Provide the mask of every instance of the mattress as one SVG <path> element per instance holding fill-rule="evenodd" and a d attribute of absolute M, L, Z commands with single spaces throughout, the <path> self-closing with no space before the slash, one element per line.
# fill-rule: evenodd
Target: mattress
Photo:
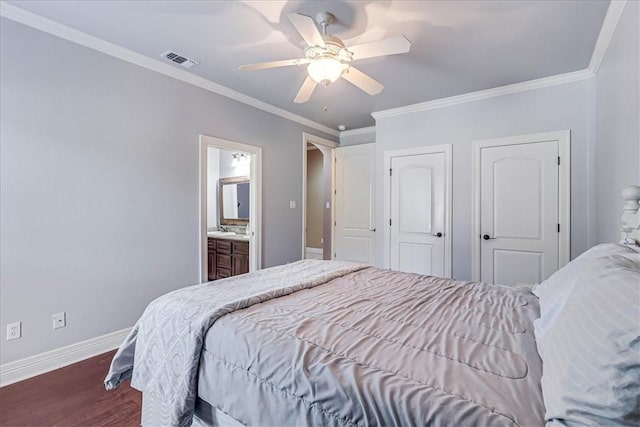
<path fill-rule="evenodd" d="M 225 315 L 212 325 L 205 337 L 198 376 L 198 397 L 216 410 L 246 425 L 449 425 L 534 426 L 544 424 L 544 408 L 540 384 L 542 369 L 533 334 L 533 322 L 539 315 L 538 299 L 528 290 L 367 268 L 333 280 L 323 285 L 271 300 Z"/>

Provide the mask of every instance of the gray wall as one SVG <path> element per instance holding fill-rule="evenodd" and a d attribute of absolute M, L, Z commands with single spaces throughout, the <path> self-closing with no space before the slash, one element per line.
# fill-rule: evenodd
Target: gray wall
<path fill-rule="evenodd" d="M 219 165 L 219 178 L 225 178 L 243 176 L 250 176 L 250 168 L 249 163 L 241 167 L 235 167 L 231 166 L 233 158 L 233 154 L 240 153 L 242 152 L 230 150 L 222 149 L 220 150 Z"/>
<path fill-rule="evenodd" d="M 595 147 L 595 171 L 594 180 L 596 203 L 596 238 L 597 242 L 612 242 L 620 239 L 619 227 L 622 205 L 621 192 L 624 187 L 630 185 L 640 185 L 640 10 L 640 3 L 631 0 L 626 5 L 602 62 L 596 78 L 596 90 L 595 123 L 597 135 Z"/>
<path fill-rule="evenodd" d="M 476 140 L 571 129 L 572 227 L 571 252 L 574 257 L 589 247 L 592 239 L 589 234 L 593 221 L 589 199 L 588 178 L 590 166 L 589 150 L 592 145 L 593 133 L 589 118 L 593 79 L 584 81 L 473 102 L 449 107 L 386 118 L 376 120 L 376 155 L 377 159 L 376 204 L 377 230 L 385 230 L 383 210 L 384 152 L 388 150 L 446 144 L 453 144 L 453 258 L 453 277 L 457 279 L 471 279 L 472 173 L 472 141 Z M 383 234 L 379 232 L 377 242 L 377 265 L 383 264 Z"/>
<path fill-rule="evenodd" d="M 375 142 L 376 136 L 375 127 L 372 127 L 371 131 L 361 133 L 351 134 L 349 131 L 341 133 L 339 138 L 340 146 L 342 147 L 346 146 L 363 144 Z"/>
<path fill-rule="evenodd" d="M 301 256 L 302 131 L 335 139 L 298 124 L 2 18 L 0 28 L 1 79 L 0 208 L 0 322 L 3 332 L 7 322 L 23 321 L 23 338 L 1 344 L 0 364 L 132 326 L 148 302 L 167 291 L 199 282 L 199 133 L 263 147 L 263 266 L 270 266 L 297 260 Z M 66 310 L 68 327 L 52 331 L 51 314 Z M 298 200 L 298 209 L 289 209 L 289 200 Z"/>

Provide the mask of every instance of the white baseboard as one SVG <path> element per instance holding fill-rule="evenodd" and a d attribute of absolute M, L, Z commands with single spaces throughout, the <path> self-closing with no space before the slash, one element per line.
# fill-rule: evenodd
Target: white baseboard
<path fill-rule="evenodd" d="M 311 259 L 322 260 L 323 258 L 323 249 L 316 248 L 306 247 L 305 255 L 305 259 Z"/>
<path fill-rule="evenodd" d="M 117 348 L 124 340 L 132 328 L 127 328 L 122 330 L 117 331 L 84 341 L 73 344 L 43 353 L 15 361 L 0 365 L 0 388 L 22 380 L 30 378 L 71 364 L 106 352 Z"/>

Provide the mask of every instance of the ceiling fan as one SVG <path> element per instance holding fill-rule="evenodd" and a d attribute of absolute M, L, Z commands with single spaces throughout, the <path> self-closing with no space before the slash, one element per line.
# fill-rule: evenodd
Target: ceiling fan
<path fill-rule="evenodd" d="M 307 44 L 304 58 L 249 64 L 240 66 L 240 70 L 249 71 L 287 66 L 308 64 L 307 69 L 308 75 L 294 99 L 294 103 L 303 103 L 309 100 L 317 84 L 327 86 L 341 77 L 372 96 L 381 92 L 385 88 L 382 84 L 351 65 L 351 61 L 368 58 L 409 52 L 411 43 L 406 37 L 400 36 L 351 46 L 347 48 L 341 39 L 327 33 L 326 29 L 335 19 L 334 15 L 328 12 L 321 12 L 316 15 L 316 20 L 322 27 L 321 34 L 311 17 L 297 13 L 289 14 L 288 18 Z"/>

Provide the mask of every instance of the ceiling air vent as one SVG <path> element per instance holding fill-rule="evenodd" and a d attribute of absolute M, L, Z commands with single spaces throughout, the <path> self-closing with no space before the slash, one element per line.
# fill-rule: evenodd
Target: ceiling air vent
<path fill-rule="evenodd" d="M 186 68 L 190 68 L 194 66 L 199 64 L 198 62 L 183 56 L 171 51 L 166 51 L 160 56 L 180 65 Z"/>

